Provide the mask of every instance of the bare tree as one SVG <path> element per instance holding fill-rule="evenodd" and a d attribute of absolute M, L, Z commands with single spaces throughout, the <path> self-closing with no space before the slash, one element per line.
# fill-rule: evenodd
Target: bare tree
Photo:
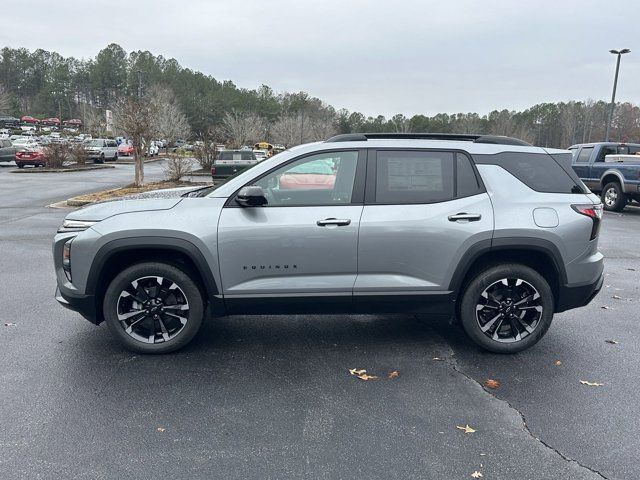
<path fill-rule="evenodd" d="M 256 114 L 250 113 L 243 113 L 234 110 L 226 113 L 223 120 L 223 126 L 228 136 L 233 142 L 236 147 L 240 147 L 249 143 L 254 143 L 257 141 L 262 140 L 266 127 L 264 120 Z"/>
<path fill-rule="evenodd" d="M 191 132 L 189 123 L 174 93 L 170 88 L 160 85 L 153 85 L 148 89 L 146 97 L 154 104 L 156 112 L 156 128 L 158 136 L 169 144 L 175 142 L 175 140 L 189 137 Z"/>
<path fill-rule="evenodd" d="M 215 159 L 217 155 L 217 144 L 224 140 L 224 131 L 218 127 L 211 127 L 198 135 L 201 144 L 195 146 L 193 155 L 203 171 L 210 171 Z"/>
<path fill-rule="evenodd" d="M 131 140 L 134 148 L 135 176 L 134 184 L 137 186 L 142 186 L 144 182 L 144 150 L 158 133 L 158 117 L 157 104 L 145 97 L 141 98 L 128 97 L 119 99 L 116 103 L 113 113 L 114 117 L 114 127 L 126 136 Z"/>
<path fill-rule="evenodd" d="M 106 117 L 103 111 L 95 107 L 86 105 L 82 116 L 83 125 L 86 131 L 88 131 L 93 137 L 103 137 L 106 131 Z"/>
<path fill-rule="evenodd" d="M 288 148 L 300 144 L 302 120 L 300 114 L 298 115 L 289 115 L 281 117 L 271 128 L 272 141 L 275 143 L 279 143 Z"/>
<path fill-rule="evenodd" d="M 4 85 L 0 84 L 0 113 L 8 112 L 11 108 L 12 104 L 11 100 L 11 96 L 8 90 Z"/>

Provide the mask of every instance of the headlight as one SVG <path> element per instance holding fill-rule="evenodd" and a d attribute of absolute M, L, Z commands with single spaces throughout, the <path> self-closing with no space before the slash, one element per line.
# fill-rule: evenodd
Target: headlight
<path fill-rule="evenodd" d="M 58 233 L 73 232 L 78 232 L 83 231 L 89 228 L 97 222 L 95 221 L 66 220 L 65 220 L 64 219 L 62 226 L 58 229 Z"/>

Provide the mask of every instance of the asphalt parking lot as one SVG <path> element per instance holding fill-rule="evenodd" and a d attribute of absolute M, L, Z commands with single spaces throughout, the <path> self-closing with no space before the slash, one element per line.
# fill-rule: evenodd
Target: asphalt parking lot
<path fill-rule="evenodd" d="M 116 346 L 105 326 L 97 327 L 58 306 L 53 297 L 55 283 L 49 241 L 68 210 L 45 207 L 70 196 L 125 184 L 133 177 L 133 165 L 104 170 L 61 174 L 11 174 L 8 168 L 0 168 L 0 434 L 0 479 L 43 478 L 334 478 L 463 479 L 478 471 L 487 479 L 628 479 L 640 476 L 637 457 L 640 450 L 638 373 L 640 369 L 640 253 L 637 238 L 640 227 L 640 208 L 629 208 L 622 214 L 605 214 L 600 247 L 607 258 L 605 288 L 588 307 L 557 315 L 548 334 L 537 346 L 518 355 L 502 356 L 479 351 L 455 326 L 426 317 L 372 316 L 226 317 L 208 321 L 194 343 L 179 353 L 160 357 L 133 355 Z M 348 368 L 363 368 L 382 378 L 364 383 L 349 374 Z M 161 178 L 162 162 L 146 165 L 148 180 Z M 487 379 L 497 379 L 501 387 L 491 391 L 482 386 Z M 476 432 L 467 434 L 455 427 L 469 424 Z M 596 387 L 580 384 L 581 380 L 604 384 Z M 392 371 L 398 371 L 396 379 L 385 378 Z"/>

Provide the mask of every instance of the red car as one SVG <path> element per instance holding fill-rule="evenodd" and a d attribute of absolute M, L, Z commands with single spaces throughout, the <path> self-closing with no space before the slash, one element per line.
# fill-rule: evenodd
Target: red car
<path fill-rule="evenodd" d="M 133 155 L 133 151 L 134 149 L 133 145 L 129 144 L 122 143 L 118 148 L 118 155 L 121 156 L 129 156 Z"/>
<path fill-rule="evenodd" d="M 22 150 L 17 152 L 15 156 L 15 162 L 19 168 L 24 168 L 25 165 L 41 166 L 45 166 L 46 164 L 43 151 L 39 149 L 28 149 L 26 150 Z"/>
<path fill-rule="evenodd" d="M 309 190 L 314 189 L 333 190 L 336 176 L 335 166 L 331 160 L 318 160 L 308 162 L 290 169 L 282 174 L 279 178 L 279 190 L 295 190 L 302 189 Z"/>

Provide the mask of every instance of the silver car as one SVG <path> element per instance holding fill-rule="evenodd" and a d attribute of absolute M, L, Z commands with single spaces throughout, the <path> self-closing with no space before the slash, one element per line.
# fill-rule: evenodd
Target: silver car
<path fill-rule="evenodd" d="M 94 163 L 103 163 L 106 161 L 118 161 L 118 146 L 116 141 L 112 139 L 93 139 L 88 141 L 85 146 L 85 149 L 88 159 L 94 161 Z"/>
<path fill-rule="evenodd" d="M 53 252 L 58 286 L 56 299 L 97 325 L 104 321 L 126 348 L 142 353 L 164 353 L 183 347 L 195 336 L 205 318 L 228 314 L 347 313 L 419 313 L 456 318 L 470 338 L 481 347 L 494 352 L 514 353 L 535 345 L 548 329 L 555 313 L 586 305 L 602 287 L 603 257 L 597 246 L 603 206 L 572 172 L 569 151 L 538 148 L 513 138 L 477 135 L 394 134 L 351 134 L 293 148 L 260 163 L 219 185 L 206 187 L 177 198 L 116 201 L 92 206 L 69 213 L 54 239 Z"/>

